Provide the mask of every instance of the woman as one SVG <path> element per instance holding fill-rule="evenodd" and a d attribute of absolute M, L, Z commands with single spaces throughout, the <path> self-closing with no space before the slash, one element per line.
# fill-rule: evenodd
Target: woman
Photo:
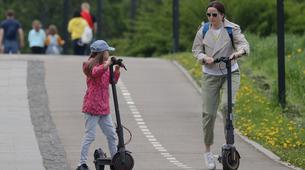
<path fill-rule="evenodd" d="M 243 34 L 242 34 L 239 26 L 229 21 L 225 17 L 225 9 L 223 4 L 214 0 L 207 6 L 206 14 L 209 21 L 199 29 L 194 40 L 192 50 L 193 54 L 203 66 L 202 67 L 203 74 L 202 83 L 203 116 L 203 126 L 205 150 L 204 157 L 205 163 L 208 169 L 215 169 L 216 167 L 213 155 L 211 152 L 211 146 L 213 143 L 214 138 L 213 134 L 216 116 L 219 100 L 221 97 L 220 111 L 223 113 L 224 124 L 227 111 L 227 86 L 226 69 L 224 64 L 214 64 L 214 59 L 222 57 L 228 57 L 232 60 L 231 64 L 232 68 L 232 92 L 233 104 L 235 100 L 235 96 L 240 84 L 240 78 L 239 67 L 237 63 L 238 58 L 249 53 L 249 45 Z M 222 89 L 222 95 L 220 92 Z"/>

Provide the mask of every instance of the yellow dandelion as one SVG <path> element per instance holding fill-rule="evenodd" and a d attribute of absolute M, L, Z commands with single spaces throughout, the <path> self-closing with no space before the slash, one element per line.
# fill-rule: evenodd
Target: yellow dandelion
<path fill-rule="evenodd" d="M 301 47 L 300 49 L 299 47 L 297 50 L 298 53 L 301 53 L 302 51 Z"/>
<path fill-rule="evenodd" d="M 270 136 L 272 136 L 276 133 L 274 132 L 269 133 Z"/>
<path fill-rule="evenodd" d="M 303 70 L 303 74 L 305 74 L 305 70 Z"/>
<path fill-rule="evenodd" d="M 287 148 L 288 147 L 286 143 L 284 143 L 283 146 L 285 148 Z"/>
<path fill-rule="evenodd" d="M 271 145 L 274 145 L 274 141 L 269 140 L 267 143 Z"/>

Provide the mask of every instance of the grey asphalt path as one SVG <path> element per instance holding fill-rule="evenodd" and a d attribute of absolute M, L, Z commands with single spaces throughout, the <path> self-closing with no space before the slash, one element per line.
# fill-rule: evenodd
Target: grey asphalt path
<path fill-rule="evenodd" d="M 1 60 L 0 63 L 0 124 L 0 170 L 43 170 L 44 168 L 42 159 L 31 121 L 27 92 L 27 61 L 5 61 Z"/>
<path fill-rule="evenodd" d="M 84 130 L 84 120 L 81 111 L 82 99 L 86 89 L 85 80 L 81 70 L 82 62 L 88 58 L 65 56 L 36 56 L 32 55 L 6 56 L 0 56 L 0 97 L 1 101 L 0 106 L 0 170 L 27 170 L 56 169 L 60 170 L 69 169 L 75 169 L 79 159 L 80 145 Z M 121 80 L 117 86 L 120 109 L 123 123 L 132 133 L 132 142 L 126 146 L 131 151 L 135 161 L 135 170 L 176 170 L 183 169 L 204 170 L 201 122 L 201 99 L 199 94 L 182 72 L 171 62 L 159 59 L 124 58 L 128 71 L 122 71 Z M 253 147 L 236 136 L 236 145 L 242 157 L 239 170 L 287 170 L 289 169 L 271 160 L 259 152 Z M 216 123 L 214 153 L 219 155 L 220 149 L 224 141 L 222 121 L 218 119 Z M 91 147 L 88 164 L 93 169 L 93 152 L 95 148 L 102 147 L 108 152 L 105 139 L 99 129 L 96 140 Z M 33 81 L 27 85 L 37 82 L 44 88 L 34 91 L 36 88 L 27 87 L 26 81 Z M 27 79 L 28 74 L 38 76 L 32 79 Z M 39 96 L 32 101 L 33 94 Z M 217 163 L 217 169 L 222 169 L 221 165 Z M 126 138 L 130 137 L 125 130 Z M 26 70 L 33 68 L 33 72 Z M 38 60 L 43 62 L 32 62 Z M 34 109 L 35 114 L 31 113 Z"/>
<path fill-rule="evenodd" d="M 167 170 L 190 169 L 203 170 L 204 165 L 203 160 L 203 144 L 201 125 L 201 98 L 199 94 L 180 70 L 172 62 L 159 59 L 145 59 L 123 58 L 128 70 L 128 72 L 122 71 L 121 80 L 118 85 L 118 95 L 123 124 L 131 130 L 132 134 L 132 139 L 131 143 L 127 145 L 127 149 L 131 150 L 135 161 L 135 170 Z M 46 83 L 46 87 L 49 99 L 49 107 L 60 138 L 66 152 L 68 163 L 71 169 L 76 167 L 79 157 L 81 139 L 84 132 L 84 123 L 83 116 L 81 112 L 82 98 L 85 92 L 85 81 L 81 69 L 82 62 L 87 58 L 71 57 L 65 58 L 55 58 L 51 60 L 45 60 Z M 238 137 L 236 137 L 236 145 L 241 155 L 241 161 L 240 170 L 287 170 L 289 169 L 271 160 L 257 151 L 256 149 L 244 142 Z M 224 142 L 222 121 L 218 119 L 216 123 L 215 136 L 215 144 L 212 151 L 218 155 L 221 147 Z M 102 146 L 108 151 L 105 140 L 99 129 L 96 140 L 91 147 L 89 164 L 92 169 L 92 154 L 95 148 Z M 222 169 L 221 165 L 217 163 L 217 169 Z"/>

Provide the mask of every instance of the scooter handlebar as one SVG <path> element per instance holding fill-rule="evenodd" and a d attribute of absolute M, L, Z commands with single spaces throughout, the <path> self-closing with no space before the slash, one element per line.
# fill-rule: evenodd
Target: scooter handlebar
<path fill-rule="evenodd" d="M 221 58 L 216 58 L 214 61 L 214 63 L 218 63 L 222 62 L 227 63 L 230 61 L 232 61 L 227 57 L 219 57 Z"/>
<path fill-rule="evenodd" d="M 122 67 L 127 71 L 126 67 L 123 63 L 123 59 L 116 59 L 115 57 L 111 57 L 112 65 L 117 65 L 121 67 Z"/>

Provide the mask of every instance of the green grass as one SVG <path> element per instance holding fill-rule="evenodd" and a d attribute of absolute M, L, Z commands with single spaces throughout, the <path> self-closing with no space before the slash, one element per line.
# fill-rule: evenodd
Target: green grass
<path fill-rule="evenodd" d="M 241 133 L 251 139 L 261 144 L 278 155 L 282 160 L 305 169 L 305 77 L 305 49 L 301 47 L 305 47 L 304 37 L 299 37 L 292 35 L 286 35 L 286 94 L 287 106 L 284 110 L 279 106 L 277 96 L 277 62 L 276 37 L 272 36 L 264 38 L 260 38 L 254 35 L 246 35 L 251 47 L 251 55 L 243 58 L 239 61 L 241 68 L 241 86 L 237 96 L 236 106 L 234 111 L 236 120 L 235 124 Z M 185 67 L 200 86 L 201 74 L 201 65 L 197 63 L 191 53 L 178 53 L 180 54 L 162 56 L 165 58 L 178 61 L 181 65 Z"/>

